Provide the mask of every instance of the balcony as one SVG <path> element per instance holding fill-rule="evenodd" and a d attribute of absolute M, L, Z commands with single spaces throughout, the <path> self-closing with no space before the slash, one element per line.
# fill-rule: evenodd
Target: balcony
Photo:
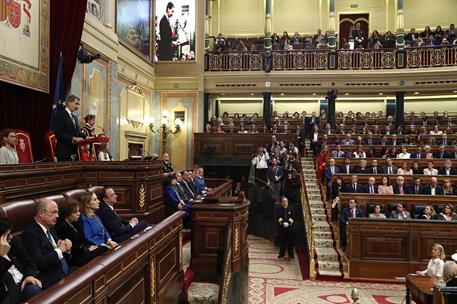
<path fill-rule="evenodd" d="M 317 70 L 383 70 L 406 69 L 452 67 L 457 66 L 457 45 L 450 46 L 442 46 L 399 49 L 377 49 L 355 50 L 339 50 L 335 51 L 325 50 L 314 50 L 272 51 L 267 58 L 265 51 L 257 52 L 242 52 L 238 51 L 219 53 L 210 52 L 205 54 L 205 72 L 220 72 L 229 71 L 233 72 L 254 71 L 294 71 Z"/>

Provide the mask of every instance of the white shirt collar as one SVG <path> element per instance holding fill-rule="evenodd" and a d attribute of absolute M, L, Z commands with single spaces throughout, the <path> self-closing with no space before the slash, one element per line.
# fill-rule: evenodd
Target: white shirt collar
<path fill-rule="evenodd" d="M 71 116 L 69 117 L 72 117 L 72 113 L 66 106 L 65 108 L 66 112 Z"/>
<path fill-rule="evenodd" d="M 37 221 L 35 220 L 37 224 L 41 227 L 43 231 L 46 235 L 47 237 L 47 233 L 48 229 L 43 225 Z"/>

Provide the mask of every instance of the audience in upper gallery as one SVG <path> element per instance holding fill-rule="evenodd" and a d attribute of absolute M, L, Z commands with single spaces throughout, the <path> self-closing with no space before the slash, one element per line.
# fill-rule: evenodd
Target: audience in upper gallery
<path fill-rule="evenodd" d="M 18 164 L 19 160 L 17 152 L 15 148 L 17 141 L 16 133 L 11 129 L 3 129 L 0 133 L 1 146 L 0 151 L 0 165 L 5 165 Z"/>
<path fill-rule="evenodd" d="M 38 272 L 27 251 L 21 236 L 13 236 L 11 232 L 11 225 L 8 219 L 0 219 L 0 266 L 1 270 L 0 275 L 0 279 L 2 283 L 0 287 L 0 299 L 1 303 L 23 303 L 37 294 L 41 292 L 42 287 L 42 283 L 38 278 Z"/>
<path fill-rule="evenodd" d="M 79 220 L 80 216 L 78 201 L 71 198 L 65 198 L 58 202 L 59 217 L 56 224 L 55 228 L 60 239 L 67 239 L 71 241 L 72 247 L 70 252 L 64 252 L 63 254 L 69 265 L 70 266 L 75 266 L 79 267 L 90 261 L 92 259 L 104 253 L 108 248 L 104 246 L 99 246 L 90 243 L 85 240 L 82 230 L 81 223 Z"/>
<path fill-rule="evenodd" d="M 67 275 L 70 271 L 68 263 L 63 253 L 71 253 L 72 243 L 69 239 L 60 239 L 54 227 L 58 218 L 58 206 L 56 202 L 47 199 L 43 199 L 37 202 L 35 209 L 35 216 L 34 221 L 25 228 L 22 235 L 27 250 L 38 270 L 38 274 L 37 278 L 41 281 L 43 289 L 46 289 Z"/>
<path fill-rule="evenodd" d="M 103 225 L 107 230 L 113 239 L 116 243 L 120 243 L 124 241 L 138 233 L 143 230 L 148 226 L 147 222 L 143 220 L 138 220 L 138 218 L 134 217 L 127 221 L 120 218 L 115 209 L 117 202 L 118 197 L 113 188 L 105 187 L 103 192 L 100 198 L 99 208 L 96 212 L 96 215 L 100 218 Z"/>
<path fill-rule="evenodd" d="M 80 202 L 80 209 L 81 213 L 79 221 L 83 229 L 83 233 L 86 240 L 90 242 L 91 244 L 99 246 L 105 246 L 109 249 L 113 249 L 119 245 L 112 239 L 110 234 L 104 225 L 99 217 L 96 213 L 100 208 L 100 202 L 96 194 L 90 191 L 87 191 L 81 195 Z"/>
<path fill-rule="evenodd" d="M 433 277 L 442 278 L 445 255 L 444 249 L 442 245 L 438 244 L 434 244 L 431 251 L 431 258 L 428 264 L 426 269 L 422 271 L 416 271 L 416 274 L 422 276 L 428 276 Z"/>

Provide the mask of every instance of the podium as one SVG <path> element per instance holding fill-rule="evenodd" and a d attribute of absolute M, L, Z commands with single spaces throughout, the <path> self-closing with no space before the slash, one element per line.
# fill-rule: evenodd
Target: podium
<path fill-rule="evenodd" d="M 193 225 L 191 235 L 192 239 L 191 244 L 191 267 L 195 272 L 198 280 L 204 280 L 213 275 L 219 276 L 218 281 L 221 282 L 225 281 L 227 269 L 229 269 L 230 283 L 227 283 L 227 293 L 231 303 L 247 303 L 248 295 L 248 264 L 249 266 L 247 235 L 248 215 L 250 202 L 248 200 L 236 197 L 227 196 L 218 198 L 212 197 L 209 203 L 202 203 L 193 205 L 192 214 L 192 221 Z M 226 252 L 228 247 L 231 252 Z"/>

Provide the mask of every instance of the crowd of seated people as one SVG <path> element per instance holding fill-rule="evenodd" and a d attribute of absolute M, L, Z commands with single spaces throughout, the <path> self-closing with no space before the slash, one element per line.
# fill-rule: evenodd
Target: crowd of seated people
<path fill-rule="evenodd" d="M 183 224 L 186 229 L 191 228 L 191 220 L 192 204 L 199 202 L 208 194 L 211 193 L 211 189 L 206 186 L 204 179 L 204 169 L 200 167 L 195 169 L 174 172 L 168 168 L 168 173 L 164 183 L 164 199 L 167 211 L 167 213 L 172 213 L 180 210 L 186 213 Z"/>
<path fill-rule="evenodd" d="M 296 31 L 293 35 L 285 31 L 281 36 L 276 33 L 272 33 L 271 39 L 273 50 L 283 50 L 287 51 L 309 49 L 328 49 L 328 43 L 329 33 L 318 29 L 316 33 L 312 35 L 302 35 Z M 405 33 L 405 47 L 416 47 L 446 45 L 453 45 L 457 44 L 457 30 L 454 24 L 450 24 L 449 28 L 444 29 L 439 25 L 433 30 L 428 26 L 421 32 L 417 32 L 415 28 L 411 28 L 409 32 Z M 337 46 L 340 49 L 350 49 L 349 41 L 354 40 L 354 49 L 363 49 L 364 44 L 369 49 L 392 49 L 396 47 L 396 35 L 390 31 L 382 34 L 376 29 L 369 35 L 361 30 L 361 23 L 356 23 L 354 29 L 350 31 L 349 37 L 344 37 L 341 45 Z M 225 38 L 220 32 L 214 42 L 214 51 L 218 52 L 233 51 L 258 51 L 263 50 L 263 38 L 253 39 L 248 39 L 244 40 L 239 38 Z"/>
<path fill-rule="evenodd" d="M 100 201 L 95 193 L 88 191 L 84 192 L 77 201 L 72 198 L 65 198 L 57 202 L 47 199 L 39 200 L 36 204 L 34 221 L 27 226 L 20 235 L 11 236 L 11 225 L 7 219 L 0 219 L 0 253 L 1 277 L 0 298 L 3 303 L 19 303 L 25 301 L 47 288 L 96 257 L 107 251 L 112 250 L 125 240 L 133 236 L 148 226 L 146 222 L 133 218 L 128 221 L 122 220 L 117 214 L 114 209 L 117 202 L 117 196 L 113 188 L 105 188 Z"/>

